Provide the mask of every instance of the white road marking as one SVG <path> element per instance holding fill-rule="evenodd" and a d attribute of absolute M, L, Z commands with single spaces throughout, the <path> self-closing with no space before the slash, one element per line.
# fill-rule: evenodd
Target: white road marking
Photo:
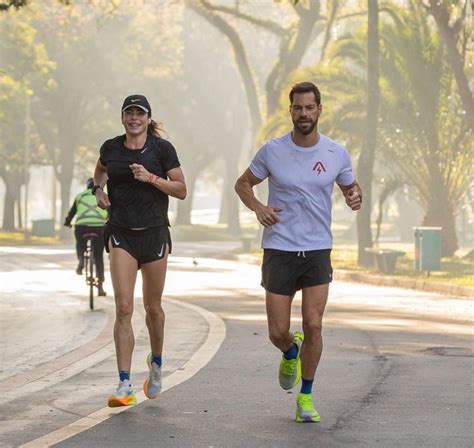
<path fill-rule="evenodd" d="M 178 385 L 192 377 L 208 364 L 214 356 L 225 339 L 226 329 L 224 321 L 215 314 L 205 309 L 192 304 L 176 300 L 169 299 L 165 299 L 167 302 L 187 308 L 199 314 L 206 320 L 209 325 L 209 332 L 205 341 L 187 363 L 170 375 L 164 378 L 162 393 Z M 43 436 L 20 446 L 20 448 L 33 448 L 48 447 L 58 443 L 91 428 L 115 415 L 132 408 L 133 407 L 123 407 L 113 408 L 105 407 L 66 426 Z M 147 399 L 142 391 L 136 393 L 138 405 Z"/>

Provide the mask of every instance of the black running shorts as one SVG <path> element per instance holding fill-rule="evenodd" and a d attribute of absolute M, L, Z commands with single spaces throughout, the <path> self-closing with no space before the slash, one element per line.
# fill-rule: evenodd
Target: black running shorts
<path fill-rule="evenodd" d="M 165 255 L 167 250 L 167 244 L 171 254 L 172 244 L 168 226 L 162 226 L 138 230 L 133 230 L 114 226 L 108 223 L 105 228 L 104 237 L 106 251 L 109 252 L 109 240 L 114 248 L 120 248 L 124 250 L 137 260 L 139 269 L 142 264 L 162 259 Z"/>
<path fill-rule="evenodd" d="M 332 280 L 332 269 L 330 257 L 331 249 L 294 252 L 285 251 L 273 249 L 264 249 L 264 253 L 262 267 L 262 280 L 261 285 L 269 292 L 277 294 L 291 296 L 301 289 L 313 286 L 330 283 Z"/>

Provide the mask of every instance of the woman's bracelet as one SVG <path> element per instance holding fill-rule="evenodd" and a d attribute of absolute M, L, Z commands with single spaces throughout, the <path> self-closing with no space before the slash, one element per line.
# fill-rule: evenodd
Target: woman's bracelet
<path fill-rule="evenodd" d="M 149 173 L 148 182 L 148 183 L 152 183 L 152 184 L 160 177 L 152 173 Z"/>

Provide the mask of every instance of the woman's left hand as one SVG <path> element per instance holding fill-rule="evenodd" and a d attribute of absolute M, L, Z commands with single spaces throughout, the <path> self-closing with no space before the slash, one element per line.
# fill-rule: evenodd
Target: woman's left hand
<path fill-rule="evenodd" d="M 131 169 L 135 179 L 140 181 L 143 182 L 149 182 L 150 180 L 150 172 L 147 171 L 143 166 L 144 165 L 137 164 L 134 164 L 130 165 L 130 169 Z"/>

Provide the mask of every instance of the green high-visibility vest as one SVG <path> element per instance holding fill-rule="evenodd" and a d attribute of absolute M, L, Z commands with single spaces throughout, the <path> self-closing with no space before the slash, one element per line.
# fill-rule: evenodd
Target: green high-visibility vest
<path fill-rule="evenodd" d="M 77 195 L 75 200 L 76 204 L 76 218 L 75 225 L 85 225 L 95 227 L 104 226 L 107 220 L 108 215 L 107 211 L 98 207 L 95 196 L 92 194 L 92 189 L 87 189 L 87 190 Z"/>

